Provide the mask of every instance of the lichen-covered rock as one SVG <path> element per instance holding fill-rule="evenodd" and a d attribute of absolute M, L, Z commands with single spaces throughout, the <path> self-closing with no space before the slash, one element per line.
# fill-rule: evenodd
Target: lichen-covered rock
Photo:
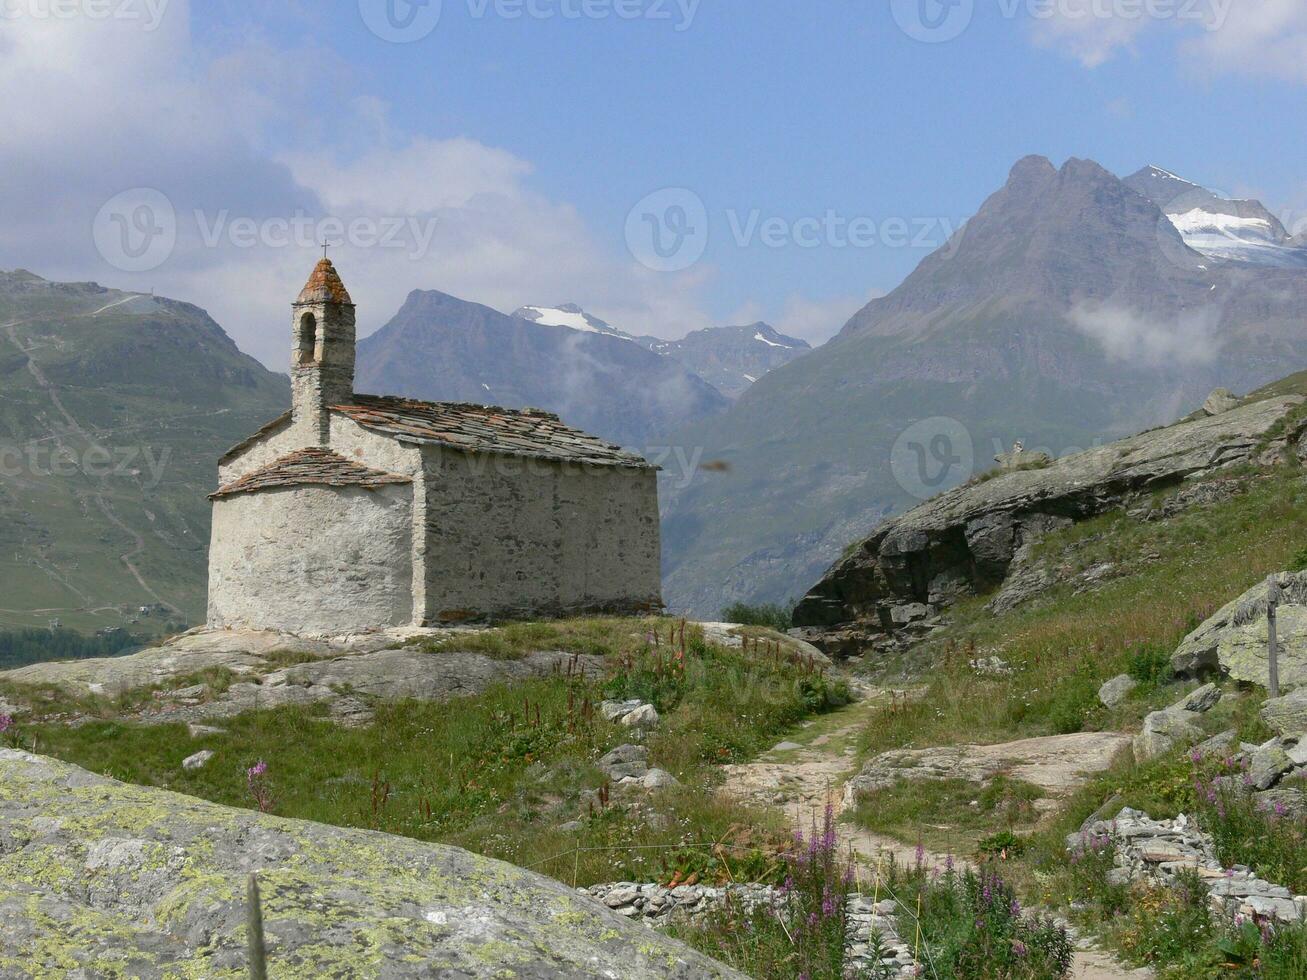
<path fill-rule="evenodd" d="M 1267 700 L 1261 710 L 1262 719 L 1274 730 L 1283 735 L 1307 732 L 1307 685 L 1279 698 Z"/>
<path fill-rule="evenodd" d="M 1172 668 L 1176 674 L 1188 677 L 1200 677 L 1218 673 L 1228 674 L 1233 679 L 1266 686 L 1269 678 L 1268 657 L 1267 582 L 1263 581 L 1227 604 L 1186 637 L 1172 656 Z M 1307 684 L 1307 605 L 1301 601 L 1307 594 L 1307 573 L 1281 573 L 1276 579 L 1285 596 L 1277 611 L 1278 662 L 1281 683 L 1288 685 Z"/>
<path fill-rule="evenodd" d="M 741 975 L 681 945 L 628 922 L 559 882 L 451 847 L 257 814 L 158 790 L 125 785 L 63 763 L 12 750 L 0 750 L 0 977 L 245 978 L 246 875 L 259 872 L 270 975 L 275 977 L 622 978 L 735 978 Z"/>
<path fill-rule="evenodd" d="M 1134 751 L 1137 761 L 1144 761 L 1164 755 L 1177 748 L 1196 744 L 1203 739 L 1204 734 L 1198 723 L 1199 714 L 1181 709 L 1172 708 L 1162 711 L 1152 712 L 1146 717 L 1141 731 L 1134 741 Z"/>
<path fill-rule="evenodd" d="M 1101 703 L 1109 709 L 1114 708 L 1123 703 L 1132 691 L 1138 686 L 1138 682 L 1127 674 L 1122 674 L 1107 681 L 1099 688 L 1098 697 Z"/>
<path fill-rule="evenodd" d="M 1222 691 L 1215 683 L 1208 683 L 1191 692 L 1175 705 L 1172 706 L 1172 710 L 1180 710 L 1198 713 L 1204 713 L 1212 708 L 1221 700 Z"/>
<path fill-rule="evenodd" d="M 1285 749 L 1282 737 L 1270 741 L 1256 750 L 1251 757 L 1248 774 L 1252 786 L 1258 790 L 1266 790 L 1278 782 L 1281 776 L 1293 770 L 1294 764 Z"/>

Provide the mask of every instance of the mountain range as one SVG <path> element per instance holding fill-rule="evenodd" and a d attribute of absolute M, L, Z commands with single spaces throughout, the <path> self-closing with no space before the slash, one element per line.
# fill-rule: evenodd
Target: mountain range
<path fill-rule="evenodd" d="M 676 342 L 628 334 L 573 305 L 524 307 L 512 316 L 435 291 L 414 291 L 389 324 L 359 344 L 358 390 L 551 409 L 611 441 L 631 446 L 670 445 L 702 463 L 692 478 L 663 481 L 665 595 L 675 610 L 712 616 L 731 601 L 781 601 L 801 595 L 844 548 L 892 514 L 980 473 L 1016 440 L 1058 456 L 1184 416 L 1218 386 L 1246 392 L 1307 362 L 1307 275 L 1302 243 L 1257 201 L 1229 200 L 1153 166 L 1122 180 L 1091 161 L 1028 157 L 945 247 L 925 259 L 900 287 L 857 312 L 833 341 L 816 350 L 761 323 L 695 332 Z M 0 279 L 0 626 L 114 626 L 140 618 L 194 623 L 203 615 L 204 557 L 215 458 L 287 405 L 288 381 L 242 353 L 207 313 L 187 303 L 84 283 L 60 284 L 20 270 Z"/>
<path fill-rule="evenodd" d="M 691 332 L 679 340 L 667 340 L 649 336 L 635 336 L 624 332 L 589 314 L 573 303 L 556 307 L 524 306 L 513 315 L 543 325 L 566 327 L 583 332 L 596 333 L 628 340 L 679 362 L 692 372 L 711 384 L 729 398 L 735 399 L 768 372 L 800 356 L 812 348 L 806 341 L 781 334 L 768 324 L 760 322 L 742 326 L 710 327 Z"/>
<path fill-rule="evenodd" d="M 665 486 L 665 597 L 679 611 L 711 616 L 731 601 L 782 601 L 799 595 L 852 542 L 892 514 L 988 469 L 990 458 L 1020 441 L 1058 456 L 1173 420 L 1196 408 L 1217 385 L 1245 392 L 1307 363 L 1307 270 L 1296 264 L 1296 245 L 1256 202 L 1229 202 L 1151 167 L 1124 181 L 1090 160 L 1071 159 L 1060 168 L 1034 155 L 1016 163 L 1007 181 L 945 247 L 927 257 L 898 288 L 857 312 L 831 342 L 759 380 L 728 411 L 681 430 L 672 442 L 699 448 L 712 463 L 684 487 Z M 1270 230 L 1260 239 L 1242 226 L 1218 249 L 1193 212 L 1241 218 Z"/>
<path fill-rule="evenodd" d="M 574 425 L 617 444 L 642 448 L 661 435 L 727 408 L 728 400 L 717 389 L 679 363 L 611 331 L 542 324 L 432 290 L 412 292 L 398 313 L 381 329 L 358 343 L 357 390 L 426 399 L 489 403 L 513 408 L 534 407 L 556 412 Z"/>
<path fill-rule="evenodd" d="M 289 403 L 289 382 L 241 352 L 216 323 L 196 306 L 163 298 L 108 289 L 92 283 L 54 283 L 22 270 L 0 274 L 0 627 L 46 627 L 54 621 L 81 630 L 128 627 L 133 634 L 144 635 L 204 620 L 210 508 L 206 495 L 214 489 L 217 456 L 282 410 Z"/>

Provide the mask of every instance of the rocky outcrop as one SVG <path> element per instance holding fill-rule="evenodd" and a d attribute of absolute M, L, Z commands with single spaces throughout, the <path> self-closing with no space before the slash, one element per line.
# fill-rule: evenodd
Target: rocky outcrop
<path fill-rule="evenodd" d="M 1129 503 L 1136 495 L 1179 484 L 1241 463 L 1274 461 L 1296 441 L 1307 420 L 1281 424 L 1305 399 L 1292 395 L 1267 398 L 1215 416 L 1194 419 L 1060 459 L 1043 468 L 1007 471 L 943 494 L 885 524 L 826 573 L 795 609 L 794 623 L 827 652 L 844 654 L 897 645 L 938 626 L 937 613 L 961 596 L 987 592 L 1002 585 L 1021 551 L 1045 533 Z"/>
<path fill-rule="evenodd" d="M 594 677 L 607 669 L 604 657 L 541 650 L 513 659 L 457 650 L 457 644 L 444 642 L 476 635 L 472 630 L 397 630 L 329 641 L 258 631 L 197 630 L 157 647 L 124 657 L 41 663 L 0 674 L 0 678 L 20 686 L 54 685 L 76 695 L 115 695 L 156 687 L 153 698 L 132 712 L 133 716 L 151 722 L 198 722 L 291 705 L 325 704 L 336 721 L 350 725 L 367 724 L 376 702 L 403 700 L 436 701 L 477 694 L 494 684 L 546 677 L 560 671 L 583 672 Z M 184 683 L 185 679 L 213 670 L 229 673 L 226 684 Z M 414 641 L 442 642 L 437 653 Z"/>
<path fill-rule="evenodd" d="M 1186 637 L 1172 656 L 1172 668 L 1179 675 L 1193 678 L 1222 672 L 1236 680 L 1267 686 L 1268 680 L 1268 633 L 1267 602 L 1269 582 L 1263 581 L 1223 607 Z M 1275 575 L 1281 596 L 1277 611 L 1277 638 L 1280 683 L 1290 686 L 1307 684 L 1307 571 Z"/>
<path fill-rule="evenodd" d="M 246 977 L 246 877 L 259 872 L 269 972 L 273 976 L 575 978 L 735 978 L 741 975 L 673 941 L 636 925 L 556 881 L 451 847 L 236 810 L 168 792 L 125 785 L 59 762 L 11 750 L 1 750 L 0 766 L 0 977 L 62 976 Z"/>

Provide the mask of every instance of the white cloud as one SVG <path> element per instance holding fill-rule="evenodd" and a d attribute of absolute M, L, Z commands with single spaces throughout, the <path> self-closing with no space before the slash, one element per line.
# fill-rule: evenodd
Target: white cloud
<path fill-rule="evenodd" d="M 1199 66 L 1226 72 L 1270 76 L 1307 83 L 1307 5 L 1300 0 L 1237 0 L 1222 24 L 1186 40 L 1184 50 Z"/>
<path fill-rule="evenodd" d="M 1032 7 L 1034 40 L 1040 46 L 1057 48 L 1077 59 L 1086 67 L 1093 68 L 1105 63 L 1119 51 L 1132 49 L 1138 36 L 1150 26 L 1150 19 L 1140 16 L 1126 17 L 1114 12 L 1100 0 L 1060 0 L 1047 6 Z"/>
<path fill-rule="evenodd" d="M 1076 328 L 1100 344 L 1109 357 L 1115 360 L 1146 367 L 1161 367 L 1170 364 L 1194 365 L 1211 363 L 1219 353 L 1218 331 L 1219 315 L 1209 309 L 1168 320 L 1161 320 L 1127 308 L 1108 305 L 1081 305 L 1070 311 L 1069 318 Z"/>
<path fill-rule="evenodd" d="M 1094 69 L 1122 53 L 1134 52 L 1145 33 L 1167 30 L 1175 34 L 1184 66 L 1199 73 L 1223 73 L 1272 76 L 1307 83 L 1307 5 L 1301 0 L 1147 0 L 1043 0 L 1024 5 L 1031 17 L 1031 37 L 1037 45 L 1058 50 Z"/>
<path fill-rule="evenodd" d="M 676 276 L 657 275 L 603 249 L 576 208 L 533 190 L 531 162 L 462 134 L 443 138 L 397 131 L 382 100 L 356 91 L 348 66 L 317 46 L 282 51 L 255 35 L 222 48 L 214 38 L 192 39 L 189 0 L 171 0 L 156 31 L 143 31 L 139 23 L 110 20 L 5 20 L 0 39 L 0 130 L 7 135 L 0 145 L 0 214 L 0 268 L 26 267 L 55 279 L 94 279 L 119 288 L 156 291 L 205 306 L 243 348 L 280 370 L 286 357 L 289 305 L 318 254 L 309 241 L 275 246 L 257 229 L 301 218 L 317 233 L 323 218 L 405 222 L 394 248 L 367 246 L 351 236 L 332 253 L 359 307 L 364 334 L 388 320 L 412 289 L 437 289 L 504 310 L 566 297 L 609 315 L 629 329 L 666 335 L 706 324 L 697 293 L 713 272 L 706 265 Z M 103 204 L 129 188 L 156 188 L 171 201 L 177 216 L 177 247 L 167 262 L 148 273 L 125 273 L 97 254 L 91 226 Z M 253 244 L 245 248 L 235 231 L 243 221 L 255 229 Z M 322 86 L 330 86 L 331 126 L 323 126 Z M 312 80 L 300 67 L 315 65 Z"/>

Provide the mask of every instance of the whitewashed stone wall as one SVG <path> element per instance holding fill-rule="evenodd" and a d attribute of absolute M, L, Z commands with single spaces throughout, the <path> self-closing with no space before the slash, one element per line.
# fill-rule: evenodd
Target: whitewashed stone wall
<path fill-rule="evenodd" d="M 427 446 L 424 466 L 426 545 L 419 562 L 425 582 L 426 620 L 435 623 L 490 616 L 500 618 L 592 611 L 629 612 L 660 604 L 660 545 L 655 472 L 651 470 L 571 466 L 548 461 L 468 454 Z"/>
<path fill-rule="evenodd" d="M 379 627 L 408 624 L 413 621 L 412 556 L 412 486 L 394 485 L 375 489 L 304 486 L 240 494 L 215 500 L 209 568 L 209 626 L 219 628 L 268 628 L 308 634 L 338 634 Z"/>
<path fill-rule="evenodd" d="M 411 477 L 422 468 L 422 454 L 420 449 L 367 429 L 348 418 L 333 413 L 331 420 L 329 448 L 340 455 L 374 469 Z M 320 445 L 316 431 L 305 425 L 298 425 L 289 421 L 219 467 L 219 486 L 225 485 L 247 474 L 271 464 L 281 457 L 305 447 Z"/>

